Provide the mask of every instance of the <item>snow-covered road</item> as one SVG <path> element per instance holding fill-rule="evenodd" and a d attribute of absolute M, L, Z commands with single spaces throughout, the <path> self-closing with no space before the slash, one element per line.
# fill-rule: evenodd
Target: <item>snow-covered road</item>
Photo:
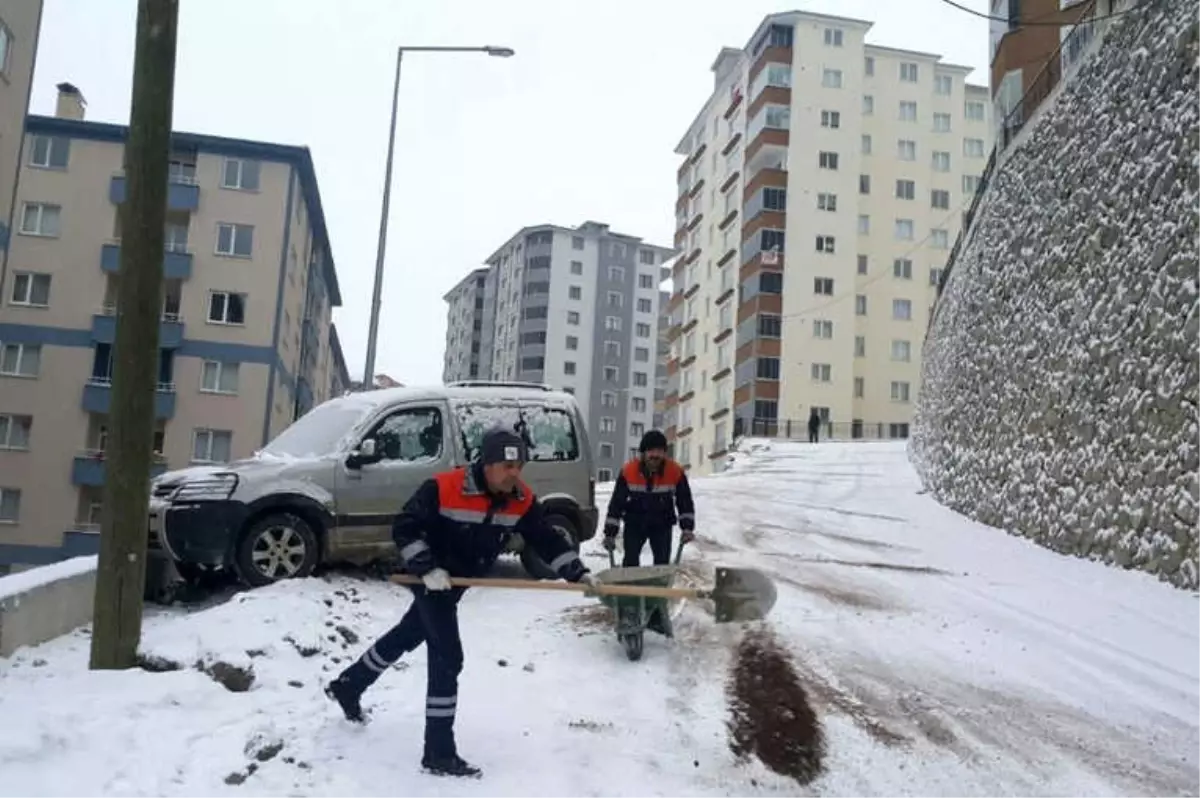
<path fill-rule="evenodd" d="M 955 515 L 922 494 L 900 444 L 771 444 L 743 457 L 729 474 L 694 481 L 701 538 L 685 556 L 685 577 L 705 581 L 716 563 L 747 564 L 767 570 L 779 584 L 779 599 L 766 628 L 787 651 L 825 734 L 822 775 L 804 788 L 755 761 L 739 762 L 730 751 L 726 687 L 741 628 L 715 625 L 701 607 L 683 606 L 674 643 L 649 638 L 643 661 L 628 662 L 597 603 L 568 594 L 473 590 L 463 600 L 461 615 L 467 658 L 460 694 L 459 741 L 463 754 L 486 769 L 483 782 L 436 781 L 419 772 L 425 654 L 418 652 L 367 693 L 374 719 L 365 729 L 346 725 L 321 694 L 321 684 L 401 614 L 408 601 L 402 589 L 342 576 L 291 583 L 237 595 L 229 603 L 192 613 L 158 612 L 146 623 L 145 652 L 186 666 L 174 672 L 89 673 L 84 631 L 0 662 L 0 794 L 592 795 L 901 794 L 1199 794 L 1200 790 L 1200 605 L 1195 597 L 1142 575 L 1062 556 Z M 198 662 L 254 667 L 251 690 L 232 693 L 190 666 Z M 606 563 L 594 542 L 584 552 L 596 570 Z"/>

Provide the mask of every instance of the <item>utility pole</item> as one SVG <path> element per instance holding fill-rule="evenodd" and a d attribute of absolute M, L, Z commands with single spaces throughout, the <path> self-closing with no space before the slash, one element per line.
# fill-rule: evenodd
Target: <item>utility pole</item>
<path fill-rule="evenodd" d="M 139 0 L 130 121 L 124 152 L 126 195 L 121 212 L 121 239 L 118 302 L 101 537 L 96 585 L 90 665 L 92 669 L 123 669 L 135 666 L 141 631 L 146 564 L 148 499 L 155 418 L 155 395 L 159 366 L 158 336 L 162 310 L 163 261 L 179 0 Z"/>

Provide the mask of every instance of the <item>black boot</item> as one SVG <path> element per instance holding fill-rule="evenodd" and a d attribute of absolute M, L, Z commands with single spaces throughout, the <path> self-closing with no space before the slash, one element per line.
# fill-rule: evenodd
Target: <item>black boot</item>
<path fill-rule="evenodd" d="M 361 724 L 366 724 L 366 717 L 361 706 L 360 700 L 363 691 L 357 688 L 348 681 L 343 674 L 328 685 L 325 689 L 325 694 L 339 705 L 348 721 Z"/>
<path fill-rule="evenodd" d="M 433 756 L 426 752 L 422 760 L 422 768 L 431 775 L 460 777 L 465 778 L 479 778 L 483 775 L 481 769 L 469 763 L 456 754 L 445 756 Z"/>

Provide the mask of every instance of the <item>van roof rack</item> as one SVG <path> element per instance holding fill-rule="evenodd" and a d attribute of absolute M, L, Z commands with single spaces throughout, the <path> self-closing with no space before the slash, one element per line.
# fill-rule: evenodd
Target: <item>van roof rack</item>
<path fill-rule="evenodd" d="M 500 387 L 521 388 L 535 389 L 549 392 L 553 390 L 552 386 L 542 383 L 516 381 L 497 381 L 475 380 L 449 382 L 446 387 L 473 388 Z"/>

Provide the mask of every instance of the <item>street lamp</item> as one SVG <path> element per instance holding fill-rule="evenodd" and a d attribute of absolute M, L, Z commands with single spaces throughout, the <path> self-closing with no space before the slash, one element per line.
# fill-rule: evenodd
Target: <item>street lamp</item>
<path fill-rule="evenodd" d="M 397 48 L 391 115 L 378 240 L 371 311 L 363 383 L 365 388 L 373 385 L 385 255 L 397 116 L 398 96 L 402 59 L 404 52 L 469 52 L 482 53 L 494 57 L 506 58 L 514 55 L 515 51 L 509 47 L 489 46 L 461 47 L 450 46 L 402 46 Z"/>

